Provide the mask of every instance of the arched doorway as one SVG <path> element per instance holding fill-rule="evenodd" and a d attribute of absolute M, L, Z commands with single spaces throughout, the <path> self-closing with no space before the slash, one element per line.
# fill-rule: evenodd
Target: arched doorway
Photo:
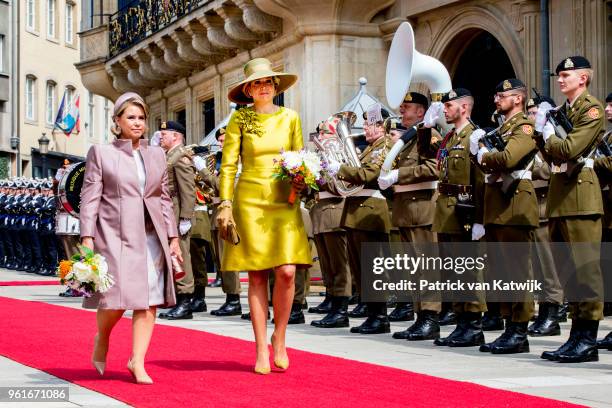
<path fill-rule="evenodd" d="M 505 79 L 515 77 L 516 75 L 509 57 L 500 42 L 490 32 L 480 29 L 469 29 L 458 35 L 449 45 L 442 59 L 446 66 L 451 68 L 451 75 L 453 87 L 462 87 L 468 89 L 474 95 L 475 101 L 474 109 L 472 113 L 472 118 L 480 127 L 488 127 L 492 125 L 490 119 L 495 107 L 493 100 L 496 85 Z"/>

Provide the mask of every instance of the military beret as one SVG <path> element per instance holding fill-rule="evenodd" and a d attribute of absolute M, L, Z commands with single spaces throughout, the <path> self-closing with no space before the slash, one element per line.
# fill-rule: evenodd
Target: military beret
<path fill-rule="evenodd" d="M 443 95 L 441 102 L 443 103 L 455 100 L 472 95 L 470 91 L 464 88 L 456 88 Z"/>
<path fill-rule="evenodd" d="M 498 92 L 503 92 L 521 88 L 525 88 L 525 84 L 520 80 L 515 78 L 511 78 L 503 81 L 499 83 L 496 87 L 495 91 Z"/>
<path fill-rule="evenodd" d="M 386 109 L 382 108 L 381 109 L 381 115 L 383 119 L 383 120 L 388 118 L 391 116 L 389 112 Z M 367 111 L 364 111 L 362 116 L 364 120 L 367 120 Z"/>
<path fill-rule="evenodd" d="M 169 121 L 165 122 L 161 122 L 159 130 L 165 130 L 174 131 L 180 133 L 184 136 L 186 134 L 186 130 L 184 126 L 178 122 L 174 121 Z"/>
<path fill-rule="evenodd" d="M 556 105 L 555 101 L 551 98 L 546 96 L 539 96 L 541 97 L 530 98 L 527 103 L 526 108 L 528 109 L 530 108 L 539 106 L 542 102 L 547 102 L 553 107 L 557 106 Z"/>
<path fill-rule="evenodd" d="M 579 56 L 573 56 L 565 59 L 560 62 L 557 66 L 555 72 L 558 76 L 560 72 L 564 71 L 580 69 L 591 68 L 591 64 L 585 57 Z"/>
<path fill-rule="evenodd" d="M 606 103 L 608 103 L 612 102 L 612 92 L 610 93 L 609 93 L 605 100 Z"/>
<path fill-rule="evenodd" d="M 402 103 L 409 103 L 420 104 L 426 109 L 428 108 L 429 104 L 428 100 L 426 96 L 420 93 L 414 92 L 408 92 L 405 97 Z"/>
<path fill-rule="evenodd" d="M 223 127 L 222 127 L 218 129 L 215 134 L 215 138 L 218 140 L 220 136 L 226 133 L 226 129 Z"/>

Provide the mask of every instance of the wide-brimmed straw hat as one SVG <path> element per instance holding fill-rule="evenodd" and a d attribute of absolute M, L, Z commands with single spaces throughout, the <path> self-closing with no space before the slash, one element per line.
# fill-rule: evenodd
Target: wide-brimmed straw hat
<path fill-rule="evenodd" d="M 229 91 L 228 96 L 229 100 L 238 104 L 246 104 L 253 103 L 252 97 L 248 96 L 244 93 L 244 85 L 255 80 L 268 77 L 274 77 L 278 78 L 278 82 L 276 85 L 276 93 L 278 94 L 283 92 L 294 84 L 298 79 L 297 75 L 281 72 L 276 72 L 272 70 L 270 61 L 265 58 L 257 58 L 248 62 L 244 67 L 244 72 L 246 79 L 237 84 Z"/>

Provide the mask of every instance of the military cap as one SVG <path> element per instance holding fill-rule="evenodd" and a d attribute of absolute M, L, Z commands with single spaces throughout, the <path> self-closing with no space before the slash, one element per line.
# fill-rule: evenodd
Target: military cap
<path fill-rule="evenodd" d="M 429 104 L 428 100 L 426 96 L 420 93 L 414 92 L 408 92 L 405 97 L 402 103 L 409 103 L 420 104 L 426 109 L 428 108 Z"/>
<path fill-rule="evenodd" d="M 555 72 L 558 76 L 560 72 L 564 71 L 580 69 L 586 69 L 591 68 L 591 64 L 585 57 L 579 56 L 573 56 L 565 59 L 560 62 L 557 66 Z"/>
<path fill-rule="evenodd" d="M 381 115 L 383 119 L 384 120 L 390 117 L 391 116 L 389 112 L 384 108 L 381 108 Z M 364 111 L 362 116 L 364 120 L 367 120 L 367 111 Z"/>
<path fill-rule="evenodd" d="M 496 87 L 495 91 L 498 92 L 504 92 L 517 89 L 524 88 L 525 88 L 525 84 L 520 80 L 515 78 L 511 78 L 503 81 L 499 83 Z"/>
<path fill-rule="evenodd" d="M 544 102 L 548 102 L 552 107 L 556 106 L 556 104 L 552 98 L 545 96 L 541 96 L 539 97 L 531 98 L 527 101 L 526 108 L 528 109 L 539 106 L 540 104 Z"/>
<path fill-rule="evenodd" d="M 612 92 L 608 94 L 605 100 L 606 103 L 608 103 L 612 102 Z"/>
<path fill-rule="evenodd" d="M 43 188 L 50 189 L 53 187 L 53 182 L 51 180 L 47 179 L 48 180 L 45 180 L 42 186 Z"/>
<path fill-rule="evenodd" d="M 455 100 L 472 95 L 469 90 L 468 90 L 464 88 L 456 88 L 443 95 L 441 102 L 443 103 Z"/>
<path fill-rule="evenodd" d="M 218 128 L 215 134 L 215 138 L 218 140 L 220 136 L 226 133 L 226 131 L 225 127 Z"/>
<path fill-rule="evenodd" d="M 184 126 L 178 122 L 174 121 L 169 121 L 165 122 L 161 122 L 159 130 L 165 130 L 174 131 L 180 133 L 183 135 L 187 134 Z"/>

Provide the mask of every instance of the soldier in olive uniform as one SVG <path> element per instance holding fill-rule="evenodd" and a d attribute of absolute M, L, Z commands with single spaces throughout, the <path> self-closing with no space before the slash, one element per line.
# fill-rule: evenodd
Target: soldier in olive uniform
<path fill-rule="evenodd" d="M 190 252 L 190 240 L 193 221 L 195 200 L 194 194 L 195 188 L 195 169 L 188 152 L 184 146 L 185 128 L 177 121 L 162 122 L 160 128 L 161 133 L 160 145 L 166 152 L 168 171 L 168 186 L 180 235 L 180 246 L 184 261 L 182 265 L 186 276 L 176 281 L 177 301 L 176 306 L 166 313 L 160 313 L 159 317 L 171 320 L 192 318 L 191 304 L 194 293 L 194 280 Z"/>
<path fill-rule="evenodd" d="M 190 244 L 190 252 L 192 268 L 194 276 L 194 295 L 190 305 L 192 312 L 203 312 L 207 311 L 207 306 L 205 300 L 205 289 L 208 284 L 208 275 L 206 257 L 210 254 L 211 230 L 211 225 L 208 210 L 208 200 L 206 195 L 203 191 L 203 183 L 199 182 L 198 177 L 196 177 L 196 182 L 194 216 L 195 221 L 191 231 Z"/>
<path fill-rule="evenodd" d="M 550 175 L 550 166 L 539 151 L 535 158 L 532 174 L 532 183 L 534 187 L 539 207 L 539 225 L 535 232 L 535 238 L 536 244 L 533 252 L 532 265 L 534 269 L 534 277 L 542 283 L 542 290 L 538 297 L 538 314 L 535 322 L 528 327 L 528 334 L 535 337 L 560 335 L 560 327 L 559 322 L 568 320 L 565 313 L 563 289 L 559 280 L 550 243 L 550 237 L 548 231 L 548 219 L 546 215 L 546 205 Z M 529 99 L 526 106 L 528 118 L 533 121 L 537 112 L 539 103 L 547 102 L 554 106 L 554 101 L 550 98 L 543 96 Z M 537 144 L 542 138 L 536 138 Z"/>
<path fill-rule="evenodd" d="M 438 188 L 439 195 L 436 202 L 432 231 L 437 232 L 438 242 L 448 244 L 440 246 L 440 257 L 453 256 L 453 253 L 446 253 L 449 249 L 448 243 L 461 242 L 469 242 L 480 239 L 484 234 L 483 222 L 482 193 L 483 173 L 470 159 L 469 137 L 475 129 L 469 118 L 475 101 L 467 89 L 457 88 L 444 95 L 441 103 L 432 103 L 425 116 L 424 127 L 432 128 L 443 113 L 448 124 L 454 125 L 454 129 L 449 132 L 440 143 L 431 143 L 426 139 L 419 138 L 418 143 L 422 143 L 421 150 L 432 149 L 437 152 L 438 165 L 440 173 Z M 484 337 L 482 329 L 482 313 L 487 311 L 483 293 L 479 291 L 465 292 L 466 301 L 453 303 L 452 307 L 457 315 L 457 325 L 448 337 L 435 339 L 434 344 L 439 346 L 462 347 L 478 346 L 484 343 Z M 482 272 L 474 270 L 470 281 L 483 281 Z"/>
<path fill-rule="evenodd" d="M 393 170 L 387 174 L 379 176 L 378 182 L 382 190 L 393 184 L 394 195 L 392 217 L 393 225 L 399 227 L 402 241 L 415 244 L 437 242 L 437 236 L 431 229 L 435 207 L 436 193 L 439 175 L 435 156 L 431 154 L 427 156 L 417 149 L 417 137 L 425 137 L 438 143 L 441 139 L 437 132 L 428 128 L 422 128 L 417 132 L 416 125 L 421 122 L 428 107 L 428 100 L 424 95 L 414 92 L 408 92 L 400 109 L 402 116 L 402 124 L 409 128 L 404 134 L 404 139 L 408 139 L 403 149 L 398 156 L 398 169 Z M 392 338 L 412 340 L 426 340 L 438 338 L 440 331 L 438 320 L 438 315 L 441 311 L 441 303 L 436 298 L 435 293 L 416 293 L 415 305 L 418 316 L 416 322 L 406 330 L 394 333 Z M 436 277 L 428 276 L 429 280 L 436 280 Z M 431 132 L 436 132 L 432 140 Z M 425 136 L 416 133 L 428 133 Z M 425 301 L 419 300 L 425 297 Z"/>
<path fill-rule="evenodd" d="M 536 116 L 536 129 L 542 132 L 545 152 L 553 164 L 547 206 L 551 241 L 568 243 L 567 257 L 557 256 L 555 260 L 560 271 L 566 266 L 570 271 L 569 282 L 565 285 L 570 303 L 572 326 L 569 340 L 555 351 L 542 353 L 542 358 L 554 361 L 573 362 L 596 361 L 598 357 L 596 341 L 599 322 L 603 317 L 603 283 L 600 265 L 594 259 L 600 260 L 603 205 L 599 181 L 593 169 L 593 160 L 588 156 L 605 132 L 604 110 L 601 102 L 589 94 L 587 89 L 592 76 L 591 65 L 585 57 L 577 56 L 565 59 L 558 64 L 556 71 L 561 91 L 568 99 L 560 108 L 566 115 L 572 126 L 565 138 L 556 136 L 556 130 L 546 118 L 547 109 L 541 105 Z"/>
<path fill-rule="evenodd" d="M 495 102 L 498 113 L 502 114 L 505 120 L 498 132 L 506 146 L 501 151 L 490 151 L 481 140 L 485 130 L 476 130 L 470 137 L 470 150 L 486 173 L 486 181 L 484 201 L 484 219 L 487 243 L 493 243 L 489 247 L 489 268 L 499 274 L 502 278 L 525 282 L 533 277 L 530 248 L 518 258 L 511 248 L 495 246 L 495 243 L 518 242 L 535 242 L 535 231 L 539 223 L 538 205 L 531 179 L 531 170 L 538 147 L 533 139 L 534 131 L 533 122 L 528 119 L 524 112 L 527 91 L 522 81 L 513 78 L 502 81 L 496 88 Z M 529 345 L 527 334 L 527 327 L 534 310 L 533 298 L 528 291 L 514 295 L 514 302 L 500 302 L 501 315 L 507 321 L 504 333 L 494 341 L 480 347 L 480 351 L 496 354 L 504 354 L 529 352 Z"/>
<path fill-rule="evenodd" d="M 330 160 L 329 167 L 332 172 L 337 172 L 336 177 L 341 180 L 358 185 L 363 185 L 364 189 L 346 198 L 341 221 L 341 225 L 347 232 L 348 257 L 352 276 L 360 295 L 362 295 L 361 268 L 361 244 L 365 242 L 376 243 L 380 246 L 381 254 L 389 240 L 389 233 L 391 226 L 387 201 L 379 190 L 377 180 L 386 155 L 391 146 L 391 139 L 385 132 L 383 121 L 391 115 L 385 110 L 375 115 L 379 120 L 369 120 L 364 112 L 364 129 L 368 146 L 359 156 L 361 167 L 354 167 L 339 163 L 334 160 Z M 352 333 L 371 334 L 390 332 L 390 325 L 387 315 L 386 302 L 363 302 L 367 309 L 367 319 L 362 325 L 350 328 Z"/>
<path fill-rule="evenodd" d="M 330 304 L 327 313 L 322 319 L 311 321 L 312 326 L 323 328 L 349 327 L 348 306 L 352 288 L 351 276 L 348 259 L 347 234 L 345 230 L 341 228 L 341 221 L 345 200 L 337 191 L 333 182 L 329 182 L 322 186 L 320 191 L 316 196 L 316 202 L 310 210 L 310 216 L 312 220 L 314 239 L 319 259 L 321 271 L 324 278 L 326 289 L 326 297 Z M 319 138 L 323 139 L 335 133 L 335 128 L 331 122 L 325 122 L 319 126 Z M 325 313 L 324 303 L 312 309 L 308 312 Z"/>

